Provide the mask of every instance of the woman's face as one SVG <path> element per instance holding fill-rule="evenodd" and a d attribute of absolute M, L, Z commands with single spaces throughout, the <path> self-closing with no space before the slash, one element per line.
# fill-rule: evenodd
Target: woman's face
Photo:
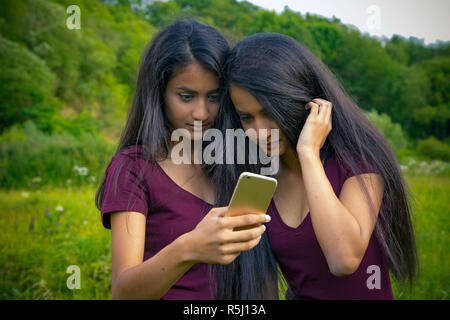
<path fill-rule="evenodd" d="M 198 62 L 194 62 L 185 67 L 175 69 L 173 76 L 168 82 L 165 94 L 165 110 L 171 129 L 187 129 L 190 134 L 191 140 L 194 140 L 194 121 L 202 121 L 201 125 L 202 133 L 206 130 L 211 127 L 218 113 L 219 107 L 219 81 L 217 76 L 212 72 L 204 68 Z"/>
<path fill-rule="evenodd" d="M 240 118 L 242 126 L 245 131 L 249 129 L 253 129 L 257 132 L 257 137 L 248 136 L 263 149 L 267 146 L 267 154 L 270 156 L 280 156 L 284 154 L 288 147 L 288 142 L 286 138 L 275 121 L 265 114 L 264 108 L 254 96 L 246 90 L 234 85 L 230 86 L 230 97 Z M 271 142 L 271 129 L 279 129 L 279 140 Z M 266 129 L 266 131 L 259 131 L 262 129 Z"/>

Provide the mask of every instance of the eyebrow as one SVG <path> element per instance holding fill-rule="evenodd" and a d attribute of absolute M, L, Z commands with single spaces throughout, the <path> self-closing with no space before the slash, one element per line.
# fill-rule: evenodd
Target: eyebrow
<path fill-rule="evenodd" d="M 196 93 L 198 92 L 194 90 L 184 86 L 179 86 L 181 87 L 177 87 L 175 88 L 181 90 L 191 93 Z M 218 93 L 219 89 L 220 88 L 218 88 L 208 91 L 208 94 L 214 93 Z"/>
<path fill-rule="evenodd" d="M 250 115 L 250 113 L 242 111 L 239 110 L 235 108 L 235 109 L 238 114 L 245 115 Z M 262 109 L 257 113 L 265 113 L 265 111 L 266 110 Z"/>
<path fill-rule="evenodd" d="M 192 89 L 188 88 L 184 86 L 179 86 L 181 87 L 176 87 L 176 89 L 186 91 L 192 93 L 196 93 L 196 91 Z"/>

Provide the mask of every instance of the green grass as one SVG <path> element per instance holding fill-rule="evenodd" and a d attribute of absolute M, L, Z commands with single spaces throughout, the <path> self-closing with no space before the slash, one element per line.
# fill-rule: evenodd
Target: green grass
<path fill-rule="evenodd" d="M 37 129 L 33 122 L 27 122 L 23 128 L 14 127 L 0 136 L 0 184 L 3 189 L 35 189 L 44 186 L 51 186 L 55 188 L 61 188 L 84 185 L 88 183 L 98 183 L 99 179 L 103 177 L 105 168 L 114 154 L 115 146 L 107 142 L 102 136 L 87 133 L 74 136 L 62 133 L 46 134 Z M 79 168 L 84 168 L 80 172 Z"/>
<path fill-rule="evenodd" d="M 393 285 L 394 292 L 397 299 L 449 299 L 450 279 L 449 250 L 450 246 L 449 237 L 450 226 L 449 222 L 450 206 L 448 193 L 449 189 L 450 176 L 421 176 L 419 177 L 409 177 L 408 181 L 414 201 L 414 214 L 413 219 L 417 248 L 419 256 L 419 275 L 411 293 L 408 288 L 401 289 L 395 282 Z"/>
<path fill-rule="evenodd" d="M 110 299 L 111 268 L 110 231 L 103 228 L 100 221 L 100 214 L 94 204 L 95 187 L 89 186 L 81 189 L 68 188 L 64 189 L 43 188 L 36 190 L 0 191 L 0 206 L 2 214 L 0 218 L 0 249 L 0 299 Z M 450 281 L 449 276 L 449 223 L 448 219 L 449 213 L 448 195 L 450 178 L 446 176 L 434 176 L 430 177 L 414 177 L 408 178 L 416 204 L 413 218 L 421 267 L 419 277 L 411 292 L 393 283 L 394 292 L 396 299 L 448 299 Z M 68 290 L 66 282 L 70 274 L 65 272 L 70 265 L 80 266 L 81 276 L 81 289 Z M 58 206 L 62 207 L 64 211 L 57 211 Z"/>
<path fill-rule="evenodd" d="M 110 295 L 111 267 L 110 240 L 110 232 L 102 227 L 99 213 L 95 207 L 94 200 L 95 189 L 91 187 L 77 190 L 71 189 L 58 190 L 52 189 L 45 189 L 34 191 L 28 191 L 28 196 L 21 191 L 5 191 L 0 193 L 0 204 L 3 214 L 0 220 L 0 245 L 2 249 L 0 260 L 0 299 L 107 299 Z M 81 290 L 68 290 L 66 282 L 70 275 L 65 272 L 70 265 L 76 265 L 80 267 L 81 279 Z M 62 206 L 64 210 L 60 212 L 56 211 L 57 206 Z M 50 217 L 46 217 L 46 209 L 48 205 Z M 33 218 L 33 227 L 29 227 Z"/>

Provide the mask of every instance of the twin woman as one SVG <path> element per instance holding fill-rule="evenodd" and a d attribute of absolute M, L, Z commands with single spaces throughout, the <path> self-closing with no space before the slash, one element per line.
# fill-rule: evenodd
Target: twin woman
<path fill-rule="evenodd" d="M 105 177 L 96 194 L 96 204 L 101 213 L 103 227 L 111 229 L 112 267 L 112 299 L 279 299 L 278 284 L 282 276 L 287 283 L 286 299 L 393 299 L 390 275 L 402 282 L 412 282 L 417 272 L 417 258 L 406 184 L 391 148 L 379 131 L 366 119 L 361 110 L 348 96 L 328 68 L 302 44 L 284 34 L 260 33 L 247 37 L 231 48 L 225 38 L 212 27 L 187 18 L 161 30 L 152 40 L 143 54 L 131 108 L 115 154 L 105 172 Z M 247 136 L 248 142 L 255 144 L 270 157 L 279 157 L 279 169 L 273 174 L 279 184 L 265 216 L 243 211 L 241 216 L 225 217 L 228 204 L 240 173 L 246 171 L 259 173 L 263 165 L 260 161 L 210 164 L 174 161 L 172 149 L 178 144 L 170 138 L 175 129 L 184 129 L 192 145 L 198 139 L 196 121 L 201 121 L 200 131 L 238 129 L 260 133 Z M 222 152 L 237 154 L 231 145 L 224 142 Z M 252 226 L 248 229 L 233 230 L 242 226 Z M 183 157 L 194 157 L 193 151 Z"/>

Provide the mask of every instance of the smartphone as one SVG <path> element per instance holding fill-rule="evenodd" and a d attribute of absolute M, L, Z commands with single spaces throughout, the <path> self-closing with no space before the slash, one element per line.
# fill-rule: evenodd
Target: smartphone
<path fill-rule="evenodd" d="M 248 172 L 243 172 L 239 178 L 230 201 L 226 216 L 235 216 L 250 213 L 265 214 L 276 189 L 277 185 L 277 180 L 274 178 Z M 252 228 L 253 226 L 236 228 L 233 230 L 240 230 Z"/>

